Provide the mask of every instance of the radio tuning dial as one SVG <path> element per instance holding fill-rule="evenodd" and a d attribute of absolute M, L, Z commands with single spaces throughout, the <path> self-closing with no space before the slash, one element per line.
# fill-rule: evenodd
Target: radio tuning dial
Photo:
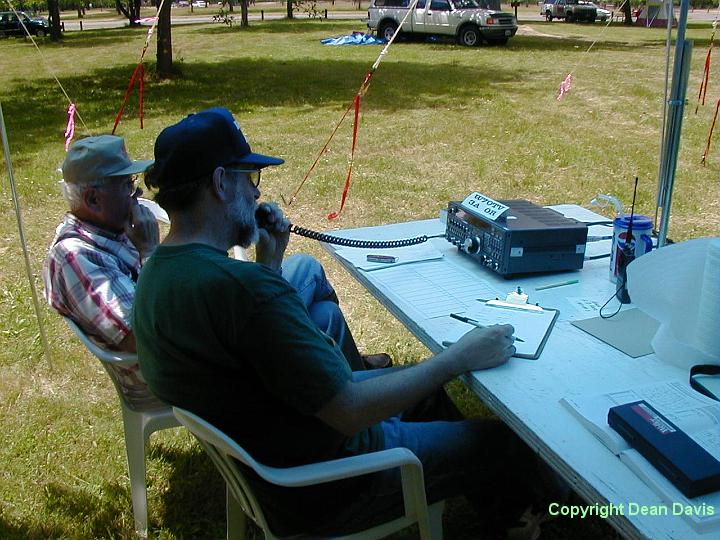
<path fill-rule="evenodd" d="M 480 248 L 480 239 L 477 237 L 469 237 L 464 240 L 463 244 L 463 248 L 465 252 L 471 254 L 475 254 L 479 252 Z"/>

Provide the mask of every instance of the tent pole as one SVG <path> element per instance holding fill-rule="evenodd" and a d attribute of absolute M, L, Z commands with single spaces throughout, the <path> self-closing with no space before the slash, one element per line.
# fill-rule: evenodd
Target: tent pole
<path fill-rule="evenodd" d="M 47 339 L 42 321 L 40 307 L 28 251 L 22 215 L 14 177 L 5 122 L 2 109 L 2 105 L 0 102 L 0 134 L 2 141 L 5 160 L 8 172 L 14 206 L 18 225 L 19 235 L 24 256 L 26 270 L 30 285 L 31 292 L 45 358 L 48 366 L 52 368 L 51 364 Z"/>
<path fill-rule="evenodd" d="M 673 4 L 671 1 L 665 3 L 667 14 L 666 60 L 665 69 L 665 79 L 663 105 L 663 111 L 662 126 L 660 134 L 660 155 L 658 173 L 658 189 L 657 193 L 655 217 L 653 223 L 656 233 L 658 228 L 658 219 L 660 204 L 664 196 L 663 184 L 662 183 L 664 165 L 663 160 L 666 152 L 665 143 L 667 124 L 668 90 L 670 67 L 670 55 L 671 47 L 672 25 L 674 15 Z"/>
<path fill-rule="evenodd" d="M 685 32 L 687 24 L 688 6 L 688 0 L 681 0 L 680 9 L 680 15 L 676 39 L 672 86 L 668 103 L 668 123 L 666 131 L 661 164 L 661 178 L 659 184 L 658 204 L 661 211 L 661 220 L 658 229 L 658 247 L 662 247 L 666 244 L 668 231 L 673 188 L 676 170 L 683 116 L 692 47 L 692 42 L 685 39 Z"/>

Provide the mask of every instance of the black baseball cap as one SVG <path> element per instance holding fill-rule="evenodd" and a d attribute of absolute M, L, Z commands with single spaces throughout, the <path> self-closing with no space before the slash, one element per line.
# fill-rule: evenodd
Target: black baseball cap
<path fill-rule="evenodd" d="M 228 109 L 215 107 L 188 116 L 179 122 L 164 129 L 157 138 L 154 148 L 155 164 L 149 175 L 149 183 L 160 188 L 171 187 L 193 181 L 211 173 L 218 166 L 238 165 L 258 169 L 284 163 L 284 159 L 253 153 L 239 125 Z"/>

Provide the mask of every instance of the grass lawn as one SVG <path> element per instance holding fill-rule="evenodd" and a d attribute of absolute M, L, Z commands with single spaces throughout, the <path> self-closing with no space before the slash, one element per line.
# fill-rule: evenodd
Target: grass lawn
<path fill-rule="evenodd" d="M 664 30 L 541 23 L 525 24 L 507 47 L 462 48 L 453 44 L 402 42 L 394 46 L 376 74 L 363 105 L 353 184 L 346 210 L 340 220 L 329 224 L 324 216 L 338 207 L 350 149 L 351 124 L 344 125 L 295 204 L 285 209 L 294 222 L 320 231 L 433 217 L 448 203 L 476 189 L 497 198 L 520 197 L 542 204 L 569 203 L 587 204 L 598 193 L 612 193 L 628 205 L 634 176 L 640 177 L 637 212 L 654 215 L 665 57 Z M 43 358 L 7 180 L 3 167 L 0 232 L 0 433 L 0 538 L 125 538 L 134 535 L 120 411 L 109 379 L 54 313 L 43 307 L 43 318 L 50 342 L 52 368 Z M 263 197 L 274 200 L 292 194 L 379 53 L 380 47 L 325 47 L 319 39 L 363 29 L 362 23 L 299 20 L 254 23 L 246 30 L 215 25 L 181 26 L 173 29 L 174 59 L 183 75 L 162 82 L 150 74 L 146 85 L 145 130 L 139 130 L 137 94 L 133 95 L 119 129 L 133 158 L 150 158 L 155 137 L 163 127 L 205 107 L 223 105 L 235 112 L 256 151 L 284 157 L 286 164 L 263 175 Z M 109 133 L 144 40 L 144 28 L 67 33 L 60 44 L 41 41 L 42 58 L 27 41 L 0 39 L 2 103 L 34 272 L 39 274 L 46 248 L 65 209 L 57 188 L 62 158 L 67 103 L 50 73 L 55 73 L 79 109 L 77 135 Z M 218 475 L 188 435 L 178 430 L 154 435 L 148 464 L 151 535 L 157 538 L 219 538 L 224 536 L 224 491 Z M 669 235 L 676 240 L 720 234 L 720 142 L 714 144 L 705 167 L 700 163 L 719 89 L 714 65 L 706 104 L 696 116 L 693 111 L 711 29 L 710 24 L 689 28 L 695 45 Z M 312 241 L 294 238 L 290 248 L 314 253 L 325 262 L 362 350 L 388 351 L 400 362 L 415 362 L 428 352 Z M 565 521 L 550 524 L 547 538 L 612 538 L 616 535 L 603 521 Z M 460 502 L 447 512 L 447 538 L 477 538 L 471 516 Z M 483 412 L 477 400 L 456 383 L 450 391 L 469 412 Z M 571 94 L 557 102 L 558 85 L 571 70 L 575 79 Z M 590 41 L 602 39 L 586 54 Z"/>

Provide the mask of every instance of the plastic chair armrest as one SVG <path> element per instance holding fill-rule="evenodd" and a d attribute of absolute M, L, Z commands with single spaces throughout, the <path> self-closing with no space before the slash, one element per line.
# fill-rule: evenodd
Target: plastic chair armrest
<path fill-rule="evenodd" d="M 293 487 L 313 485 L 341 479 L 359 476 L 406 465 L 422 469 L 420 461 L 411 451 L 405 448 L 394 448 L 375 452 L 324 462 L 289 468 L 279 468 L 269 467 L 258 464 L 254 467 L 256 473 L 268 482 L 288 487 Z M 240 456 L 235 456 L 240 460 Z"/>

